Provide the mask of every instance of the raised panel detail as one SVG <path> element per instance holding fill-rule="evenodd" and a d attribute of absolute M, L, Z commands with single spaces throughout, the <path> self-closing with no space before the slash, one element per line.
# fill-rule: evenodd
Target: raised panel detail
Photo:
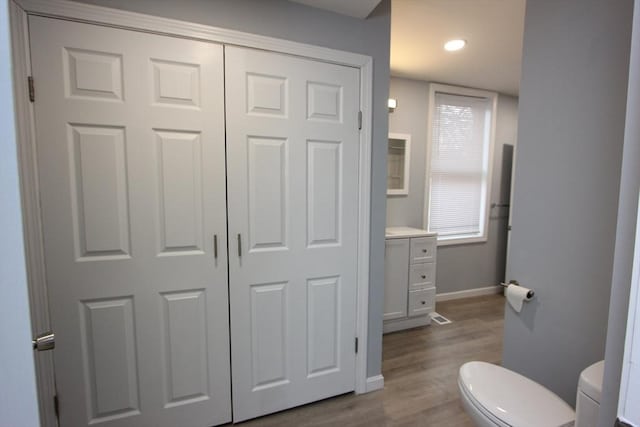
<path fill-rule="evenodd" d="M 325 83 L 307 82 L 307 117 L 310 119 L 328 121 L 342 122 L 342 87 Z"/>
<path fill-rule="evenodd" d="M 307 281 L 307 313 L 308 317 L 307 326 L 307 339 L 308 343 L 307 354 L 307 376 L 311 377 L 325 375 L 339 370 L 340 335 L 340 277 L 315 278 Z"/>
<path fill-rule="evenodd" d="M 164 323 L 165 367 L 165 394 L 166 398 L 165 407 L 171 407 L 208 399 L 209 398 L 208 383 L 207 346 L 207 326 L 205 304 L 206 296 L 204 290 L 195 290 L 186 292 L 162 293 L 162 299 Z"/>
<path fill-rule="evenodd" d="M 247 111 L 249 114 L 287 117 L 287 79 L 283 77 L 263 75 L 251 73 L 247 73 Z"/>
<path fill-rule="evenodd" d="M 280 283 L 259 284 L 251 286 L 250 295 L 251 339 L 252 371 L 253 391 L 279 386 L 289 383 L 287 372 L 287 302 L 287 282 Z"/>
<path fill-rule="evenodd" d="M 200 65 L 155 59 L 151 59 L 152 68 L 153 94 L 153 102 L 158 105 L 167 104 L 173 106 L 199 107 L 200 103 Z"/>
<path fill-rule="evenodd" d="M 340 142 L 332 141 L 307 141 L 307 171 L 308 175 L 307 182 L 308 187 L 307 192 L 307 237 L 309 246 L 336 245 L 340 243 L 341 228 L 342 176 L 341 154 L 342 146 Z"/>
<path fill-rule="evenodd" d="M 199 253 L 203 252 L 204 231 L 202 167 L 202 148 L 200 134 L 196 132 L 188 132 L 156 130 L 158 161 L 159 225 L 160 255 L 181 255 Z"/>
<path fill-rule="evenodd" d="M 90 423 L 107 421 L 139 414 L 138 377 L 136 357 L 135 322 L 132 296 L 80 302 L 80 311 L 82 334 L 82 344 L 86 394 L 88 401 Z"/>
<path fill-rule="evenodd" d="M 77 49 L 65 48 L 64 53 L 65 59 L 64 63 L 66 79 L 65 84 L 66 97 L 90 98 L 100 100 L 123 101 L 122 55 L 117 54 Z"/>
<path fill-rule="evenodd" d="M 249 229 L 250 251 L 280 250 L 285 249 L 287 245 L 288 211 L 288 192 L 287 173 L 288 163 L 287 140 L 283 138 L 248 137 L 248 177 L 249 213 L 250 225 Z"/>
<path fill-rule="evenodd" d="M 129 258 L 130 233 L 128 199 L 125 132 L 123 127 L 106 127 L 83 125 L 69 125 L 69 148 L 71 171 L 72 199 L 76 258 L 80 261 L 87 260 Z"/>

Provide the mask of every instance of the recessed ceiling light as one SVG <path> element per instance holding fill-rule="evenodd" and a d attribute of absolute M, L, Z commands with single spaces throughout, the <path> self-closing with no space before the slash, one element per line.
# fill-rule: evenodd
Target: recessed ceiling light
<path fill-rule="evenodd" d="M 466 41 L 462 39 L 453 39 L 455 40 L 450 40 L 445 43 L 444 45 L 444 49 L 448 51 L 456 51 L 461 49 L 465 47 L 466 43 Z"/>

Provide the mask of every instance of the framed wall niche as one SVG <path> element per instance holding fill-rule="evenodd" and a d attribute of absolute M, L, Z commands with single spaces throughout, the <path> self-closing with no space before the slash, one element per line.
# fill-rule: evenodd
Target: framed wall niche
<path fill-rule="evenodd" d="M 411 135 L 400 133 L 389 133 L 388 140 L 387 180 L 387 195 L 408 195 L 409 191 L 410 146 L 411 144 Z"/>

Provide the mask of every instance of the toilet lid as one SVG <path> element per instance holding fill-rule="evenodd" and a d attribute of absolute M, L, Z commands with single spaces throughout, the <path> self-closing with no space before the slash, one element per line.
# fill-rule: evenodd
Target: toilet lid
<path fill-rule="evenodd" d="M 519 427 L 561 426 L 572 422 L 575 418 L 575 413 L 569 405 L 556 395 L 547 389 L 533 381 L 519 374 L 496 365 L 475 361 L 464 364 L 460 369 L 459 380 L 467 394 L 478 405 L 506 424 Z"/>
<path fill-rule="evenodd" d="M 599 361 L 583 370 L 580 376 L 579 385 L 580 390 L 595 401 L 600 404 L 604 370 L 604 361 Z"/>

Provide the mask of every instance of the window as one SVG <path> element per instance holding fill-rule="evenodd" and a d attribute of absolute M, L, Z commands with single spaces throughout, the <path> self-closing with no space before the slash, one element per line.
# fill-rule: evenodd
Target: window
<path fill-rule="evenodd" d="M 433 84 L 430 87 L 427 163 L 426 228 L 430 231 L 438 233 L 439 244 L 454 244 L 487 241 L 488 205 L 491 177 L 492 153 L 497 93 Z"/>

